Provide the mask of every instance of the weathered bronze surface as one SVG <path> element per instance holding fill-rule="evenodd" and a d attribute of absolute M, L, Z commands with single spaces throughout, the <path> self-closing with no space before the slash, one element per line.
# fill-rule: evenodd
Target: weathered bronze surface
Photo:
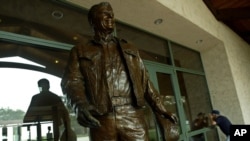
<path fill-rule="evenodd" d="M 113 33 L 115 26 L 114 14 L 111 5 L 106 2 L 102 2 L 102 3 L 92 6 L 88 14 L 88 20 L 93 29 L 95 34 L 92 40 L 79 44 L 72 48 L 67 66 L 61 83 L 63 92 L 65 93 L 69 102 L 74 109 L 76 113 L 79 124 L 86 127 L 90 127 L 90 141 L 101 141 L 105 140 L 112 141 L 148 141 L 148 130 L 144 119 L 144 115 L 143 111 L 147 101 L 154 111 L 175 123 L 178 121 L 175 115 L 167 111 L 161 101 L 158 93 L 149 79 L 147 72 L 139 55 L 138 49 L 125 40 L 114 37 Z"/>

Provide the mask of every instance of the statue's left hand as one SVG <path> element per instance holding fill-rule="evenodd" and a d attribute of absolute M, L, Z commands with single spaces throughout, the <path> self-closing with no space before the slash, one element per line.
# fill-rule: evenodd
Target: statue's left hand
<path fill-rule="evenodd" d="M 170 118 L 171 118 L 172 121 L 176 124 L 177 124 L 178 120 L 177 116 L 175 114 L 171 114 Z"/>
<path fill-rule="evenodd" d="M 88 110 L 82 107 L 78 107 L 77 110 L 77 120 L 79 124 L 83 126 L 92 128 L 96 128 L 101 126 L 100 122 L 95 118 L 94 118 Z"/>
<path fill-rule="evenodd" d="M 165 113 L 164 112 L 163 117 L 169 119 L 175 124 L 179 123 L 178 122 L 178 119 L 176 115 L 172 113 Z"/>
<path fill-rule="evenodd" d="M 177 116 L 173 113 L 168 111 L 165 107 L 161 102 L 158 102 L 156 105 L 156 112 L 158 112 L 158 114 L 159 114 L 163 117 L 170 120 L 175 124 L 177 124 L 178 120 Z"/>

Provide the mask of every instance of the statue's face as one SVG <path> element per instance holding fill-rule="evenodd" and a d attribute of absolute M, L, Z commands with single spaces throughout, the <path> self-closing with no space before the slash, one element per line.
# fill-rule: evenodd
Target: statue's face
<path fill-rule="evenodd" d="M 112 33 L 114 31 L 115 25 L 114 14 L 112 8 L 109 6 L 103 6 L 99 8 L 96 12 L 96 16 L 94 20 L 94 25 L 97 31 L 98 30 L 102 32 Z"/>

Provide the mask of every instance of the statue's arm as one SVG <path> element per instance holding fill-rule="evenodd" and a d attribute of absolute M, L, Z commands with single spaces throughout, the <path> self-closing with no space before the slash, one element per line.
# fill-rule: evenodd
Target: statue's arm
<path fill-rule="evenodd" d="M 78 55 L 78 47 L 74 47 L 71 51 L 66 69 L 64 75 L 62 79 L 61 85 L 63 93 L 66 94 L 67 100 L 70 105 L 74 110 L 76 114 L 78 123 L 83 126 L 88 127 L 99 127 L 101 126 L 99 121 L 92 116 L 89 111 L 90 107 L 91 107 L 88 102 L 86 95 L 85 80 L 80 67 Z"/>
<path fill-rule="evenodd" d="M 145 89 L 145 98 L 152 109 L 154 113 L 155 112 L 161 115 L 163 116 L 161 117 L 167 118 L 174 122 L 176 124 L 178 119 L 177 119 L 176 115 L 167 110 L 163 103 L 163 101 L 161 100 L 159 92 L 156 90 L 149 78 L 148 72 L 144 66 L 145 65 L 141 65 L 141 66 L 143 73 L 143 78 L 145 85 L 144 83 Z"/>
<path fill-rule="evenodd" d="M 78 58 L 77 51 L 78 51 L 76 47 L 75 47 L 71 50 L 69 58 L 63 77 L 62 76 L 61 87 L 64 94 L 65 94 L 69 104 L 76 110 L 76 107 L 81 105 L 82 106 L 86 107 L 88 106 L 88 102 L 86 98 L 85 89 L 84 78 L 82 74 L 81 75 L 80 66 L 78 60 L 79 60 Z"/>

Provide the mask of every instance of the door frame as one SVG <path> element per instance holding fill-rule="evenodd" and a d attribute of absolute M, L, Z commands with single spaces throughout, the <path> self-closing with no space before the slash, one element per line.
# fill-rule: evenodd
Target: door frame
<path fill-rule="evenodd" d="M 183 138 L 187 138 L 188 136 L 186 122 L 185 123 L 186 119 L 185 114 L 181 97 L 180 89 L 179 87 L 177 75 L 175 70 L 171 67 L 167 65 L 150 61 L 146 60 L 143 60 L 145 66 L 149 74 L 150 79 L 151 81 L 154 85 L 157 91 L 158 90 L 159 92 L 159 89 L 156 72 L 159 72 L 169 74 L 171 77 L 172 86 L 174 93 L 175 101 L 176 99 L 177 112 L 179 120 L 180 128 L 180 136 L 179 140 L 187 140 Z M 157 131 L 159 137 L 160 136 L 158 132 Z"/>

